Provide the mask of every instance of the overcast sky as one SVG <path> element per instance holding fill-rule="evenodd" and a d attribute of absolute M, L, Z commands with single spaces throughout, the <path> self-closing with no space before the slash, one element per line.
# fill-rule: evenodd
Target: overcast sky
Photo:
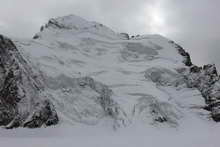
<path fill-rule="evenodd" d="M 49 18 L 71 14 L 78 15 L 86 19 L 96 21 L 102 23 L 119 32 L 127 32 L 132 35 L 135 34 L 142 34 L 157 33 L 165 36 L 177 42 L 187 50 L 191 55 L 194 63 L 200 65 L 208 63 L 215 63 L 220 68 L 220 0 L 0 0 L 1 3 L 0 8 L 0 34 L 4 34 L 10 37 L 15 37 L 30 38 L 37 32 L 38 32 L 41 25 L 46 23 Z"/>

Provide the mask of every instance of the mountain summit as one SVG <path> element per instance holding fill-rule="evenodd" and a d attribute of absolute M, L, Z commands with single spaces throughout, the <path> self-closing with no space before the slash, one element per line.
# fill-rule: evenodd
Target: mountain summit
<path fill-rule="evenodd" d="M 111 38 L 111 37 L 115 38 L 115 37 L 119 39 L 121 37 L 123 37 L 123 35 L 118 34 L 113 31 L 109 28 L 100 23 L 88 21 L 78 16 L 73 15 L 69 15 L 67 16 L 55 18 L 50 19 L 47 24 L 41 27 L 41 32 L 36 34 L 34 37 L 35 39 L 41 36 L 43 37 L 44 35 L 47 36 L 49 32 L 53 34 L 53 33 L 57 33 L 61 34 L 63 33 L 67 34 L 71 33 L 71 35 L 85 32 L 84 33 L 89 32 L 105 36 Z"/>
<path fill-rule="evenodd" d="M 200 123 L 208 124 L 214 121 L 220 121 L 220 82 L 218 73 L 214 65 L 206 65 L 202 67 L 198 67 L 191 62 L 190 55 L 180 46 L 173 41 L 159 35 L 139 35 L 131 37 L 125 33 L 116 33 L 109 28 L 101 24 L 95 22 L 91 22 L 74 15 L 70 15 L 49 20 L 32 39 L 26 40 L 12 40 L 0 35 L 0 125 L 8 128 L 23 127 L 33 128 L 58 124 L 63 125 L 77 125 L 108 126 L 112 127 L 116 129 L 123 127 L 136 126 L 164 127 L 166 126 L 175 128 L 187 124 L 196 125 Z"/>

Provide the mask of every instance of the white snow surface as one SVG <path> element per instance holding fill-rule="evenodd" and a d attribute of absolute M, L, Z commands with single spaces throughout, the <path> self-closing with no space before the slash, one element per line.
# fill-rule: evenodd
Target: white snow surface
<path fill-rule="evenodd" d="M 66 28 L 57 28 L 53 26 L 49 26 L 37 34 L 41 37 L 37 39 L 23 40 L 14 40 L 18 48 L 26 59 L 36 71 L 37 76 L 41 76 L 45 83 L 46 90 L 51 96 L 51 100 L 55 105 L 61 122 L 56 126 L 47 128 L 33 129 L 24 129 L 22 128 L 10 130 L 0 129 L 0 146 L 12 146 L 23 147 L 27 146 L 56 147 L 64 146 L 95 147 L 103 146 L 110 147 L 115 146 L 138 147 L 150 146 L 159 147 L 163 146 L 176 147 L 218 147 L 218 138 L 220 130 L 220 125 L 214 122 L 210 118 L 209 113 L 201 108 L 205 103 L 203 98 L 198 90 L 188 88 L 183 84 L 175 85 L 179 78 L 180 74 L 175 70 L 181 68 L 187 68 L 183 63 L 183 58 L 178 52 L 176 48 L 169 43 L 169 40 L 159 35 L 144 35 L 127 40 L 107 27 L 98 23 L 87 21 L 77 16 L 72 15 L 55 19 L 60 24 Z M 88 87 L 84 88 L 78 86 L 74 80 L 86 76 L 91 77 L 96 81 L 108 86 L 114 92 L 110 99 L 114 100 L 124 113 L 118 116 L 126 122 L 114 129 L 113 128 L 115 121 L 106 115 L 101 106 L 97 103 L 96 99 L 100 94 Z M 166 118 L 164 122 L 155 121 L 159 117 Z M 159 79 L 160 84 L 154 81 Z"/>

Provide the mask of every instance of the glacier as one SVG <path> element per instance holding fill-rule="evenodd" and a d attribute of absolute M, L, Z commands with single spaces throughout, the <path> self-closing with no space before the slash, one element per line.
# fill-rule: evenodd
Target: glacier
<path fill-rule="evenodd" d="M 11 106 L 13 111 L 1 113 L 0 120 L 7 120 L 6 122 L 0 124 L 5 128 L 18 128 L 11 130 L 0 129 L 0 136 L 5 137 L 25 138 L 26 143 L 21 143 L 19 139 L 14 140 L 27 147 L 29 141 L 26 137 L 33 139 L 33 142 L 37 142 L 37 138 L 45 137 L 49 140 L 59 138 L 62 143 L 57 143 L 57 146 L 78 144 L 78 146 L 126 146 L 163 146 L 217 146 L 216 137 L 220 128 L 217 122 L 220 121 L 220 81 L 215 65 L 208 64 L 203 67 L 198 67 L 191 62 L 190 55 L 180 46 L 173 41 L 157 34 L 145 35 L 139 35 L 132 37 L 125 33 L 117 33 L 106 26 L 97 22 L 89 21 L 74 15 L 67 16 L 50 19 L 32 39 L 12 39 L 16 52 L 8 55 L 12 61 L 0 60 L 1 64 L 10 65 L 0 68 L 0 91 L 4 91 L 4 82 L 9 72 L 3 72 L 4 69 L 16 71 L 11 65 L 16 65 L 23 78 L 19 82 L 15 81 L 17 87 L 23 89 L 24 94 L 19 94 L 21 100 L 15 101 L 17 107 Z M 56 146 L 56 142 L 47 143 L 47 139 L 43 139 L 42 143 L 35 143 L 44 146 Z M 0 95 L 1 107 L 5 96 Z M 5 113 L 10 116 L 8 120 L 2 117 Z M 17 127 L 39 128 L 31 130 Z M 3 46 L 0 50 L 8 50 Z M 48 110 L 43 107 L 50 108 L 49 117 Z M 5 141 L 3 145 L 11 145 Z M 85 138 L 89 142 L 82 142 Z M 71 143 L 72 136 L 75 141 Z M 169 141 L 169 136 L 174 139 Z M 2 60 L 3 53 L 0 52 Z"/>

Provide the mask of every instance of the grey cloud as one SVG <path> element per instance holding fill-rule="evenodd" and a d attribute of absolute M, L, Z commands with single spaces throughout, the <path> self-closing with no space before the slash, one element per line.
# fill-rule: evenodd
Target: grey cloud
<path fill-rule="evenodd" d="M 220 28 L 219 30 L 220 22 L 220 18 L 219 11 L 220 1 L 218 0 L 208 1 L 210 0 L 188 0 L 184 1 L 178 0 L 170 0 L 163 3 L 163 12 L 166 13 L 166 25 L 178 31 L 172 34 L 169 34 L 169 37 L 176 40 L 190 52 L 193 57 L 193 61 L 198 64 L 212 63 L 216 63 L 220 70 L 220 52 L 219 48 L 220 44 Z"/>

